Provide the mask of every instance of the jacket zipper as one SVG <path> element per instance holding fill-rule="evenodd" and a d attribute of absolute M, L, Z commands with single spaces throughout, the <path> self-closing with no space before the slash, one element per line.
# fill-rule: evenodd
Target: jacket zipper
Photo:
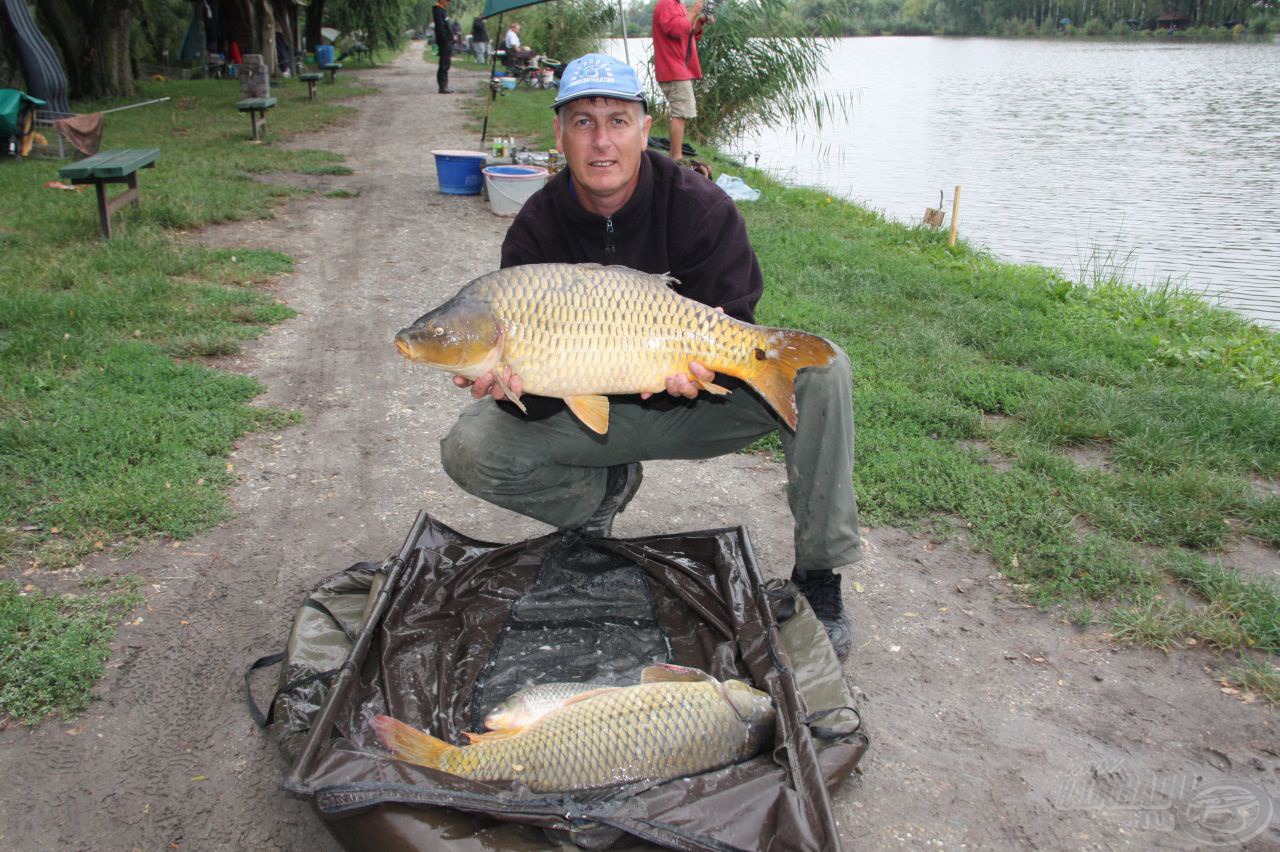
<path fill-rule="evenodd" d="M 611 265 L 617 260 L 617 248 L 614 239 L 615 230 L 611 216 L 606 221 L 606 232 L 605 253 L 606 257 Z"/>

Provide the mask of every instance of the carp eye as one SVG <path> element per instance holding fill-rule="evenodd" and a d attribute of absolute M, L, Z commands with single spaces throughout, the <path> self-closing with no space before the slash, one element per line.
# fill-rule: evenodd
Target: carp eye
<path fill-rule="evenodd" d="M 431 332 L 433 336 L 439 337 L 445 334 L 445 330 L 442 326 L 438 326 L 433 328 Z"/>

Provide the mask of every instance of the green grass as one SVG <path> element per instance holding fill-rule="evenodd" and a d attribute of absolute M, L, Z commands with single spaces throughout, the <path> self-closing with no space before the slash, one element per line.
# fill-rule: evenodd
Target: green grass
<path fill-rule="evenodd" d="M 1273 665 L 1257 660 L 1248 659 L 1243 661 L 1241 666 L 1232 669 L 1228 675 L 1229 679 L 1247 692 L 1259 695 L 1274 705 L 1280 705 L 1280 671 Z"/>
<path fill-rule="evenodd" d="M 131 578 L 113 583 L 85 583 L 76 595 L 49 595 L 36 589 L 22 590 L 14 582 L 0 581 L 0 719 L 9 716 L 31 725 L 55 712 L 67 717 L 87 707 L 93 686 L 104 672 L 118 621 L 142 601 L 136 590 L 137 579 Z"/>
<path fill-rule="evenodd" d="M 469 127 L 478 134 L 481 130 L 488 106 L 488 121 L 486 142 L 494 137 L 514 136 L 520 144 L 535 150 L 546 151 L 556 145 L 552 127 L 553 112 L 551 108 L 556 91 L 518 87 L 514 90 L 504 90 L 490 101 L 487 94 L 471 103 L 472 121 Z"/>
<path fill-rule="evenodd" d="M 1252 483 L 1280 478 L 1280 338 L 1171 285 L 1150 291 L 1094 269 L 1078 284 L 1047 268 L 1003 263 L 963 245 L 950 250 L 942 233 L 900 225 L 814 190 L 785 187 L 765 175 L 716 158 L 716 172 L 729 171 L 764 191 L 761 201 L 741 205 L 768 284 L 756 317 L 765 324 L 803 328 L 829 337 L 847 350 L 854 364 L 858 459 L 855 476 L 864 523 L 948 531 L 958 526 L 1042 607 L 1061 607 L 1074 622 L 1108 627 L 1121 639 L 1168 648 L 1187 643 L 1280 653 L 1280 589 L 1274 581 L 1245 579 L 1218 563 L 1218 553 L 1244 537 L 1280 546 L 1280 497 Z M 517 91 L 495 101 L 489 127 L 546 144 L 548 93 Z"/>
<path fill-rule="evenodd" d="M 108 541 L 126 549 L 153 536 L 189 537 L 226 517 L 226 490 L 233 480 L 225 459 L 238 436 L 298 421 L 297 413 L 248 405 L 264 388 L 252 378 L 217 370 L 203 360 L 229 355 L 294 312 L 261 286 L 293 268 L 289 257 L 267 250 L 207 248 L 179 238 L 179 231 L 219 222 L 268 216 L 279 200 L 308 190 L 254 180 L 264 173 L 350 174 L 337 154 L 316 150 L 287 150 L 279 144 L 291 133 L 318 129 L 344 119 L 349 108 L 307 100 L 305 84 L 273 85 L 279 104 L 270 114 L 266 144 L 249 143 L 247 121 L 233 109 L 240 90 L 236 81 L 142 82 L 138 99 L 169 96 L 169 103 L 106 116 L 103 149 L 155 146 L 162 150 L 156 167 L 140 173 L 141 205 L 116 213 L 116 238 L 100 239 L 93 194 L 45 189 L 62 163 L 32 160 L 0 164 L 0 249 L 5 259 L 0 272 L 0 578 L 30 568 L 70 568 Z M 118 616 L 138 599 L 119 590 L 90 588 L 72 602 L 41 593 L 42 573 L 30 575 L 34 590 L 21 594 L 11 583 L 0 587 L 0 711 L 29 722 L 57 709 L 67 714 L 83 707 Z M 363 93 L 352 76 L 324 86 L 329 97 Z M 83 112 L 110 104 L 76 104 Z"/>

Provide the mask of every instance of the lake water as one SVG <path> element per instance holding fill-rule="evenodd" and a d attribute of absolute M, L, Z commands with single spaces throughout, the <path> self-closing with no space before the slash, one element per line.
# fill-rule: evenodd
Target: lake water
<path fill-rule="evenodd" d="M 1280 44 L 1206 44 L 922 38 L 855 38 L 833 41 L 820 89 L 849 98 L 850 110 L 817 126 L 755 132 L 726 146 L 729 151 L 789 182 L 820 187 L 904 222 L 920 222 L 925 207 L 937 206 L 941 189 L 949 224 L 953 186 L 960 185 L 960 237 L 1011 261 L 1054 265 L 1075 279 L 1107 264 L 1120 265 L 1129 279 L 1146 285 L 1172 279 L 1270 325 L 1280 327 L 1280 77 Z M 631 61 L 642 66 L 650 47 L 644 40 L 631 40 Z M 621 41 L 610 48 L 621 56 Z"/>

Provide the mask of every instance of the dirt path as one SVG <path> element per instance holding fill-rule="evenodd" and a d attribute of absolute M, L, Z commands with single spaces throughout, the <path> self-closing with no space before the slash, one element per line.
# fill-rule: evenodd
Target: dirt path
<path fill-rule="evenodd" d="M 145 575 L 148 605 L 139 624 L 124 627 L 100 700 L 78 721 L 0 732 L 0 850 L 336 850 L 306 805 L 277 790 L 283 768 L 274 746 L 253 727 L 240 698 L 241 674 L 252 659 L 279 649 L 304 590 L 357 560 L 379 559 L 398 546 L 419 508 L 476 537 L 518 541 L 546 529 L 460 493 L 440 470 L 437 444 L 466 398 L 435 371 L 407 369 L 389 342 L 394 331 L 473 277 L 496 267 L 506 220 L 492 216 L 482 200 L 437 194 L 429 150 L 476 145 L 476 133 L 464 129 L 463 97 L 434 95 L 434 68 L 421 63 L 417 45 L 393 65 L 363 75 L 382 92 L 355 102 L 360 114 L 350 125 L 296 143 L 343 152 L 355 175 L 324 180 L 360 193 L 355 199 L 312 197 L 279 210 L 274 219 L 210 229 L 199 238 L 218 245 L 271 247 L 298 258 L 296 272 L 279 283 L 279 295 L 301 313 L 254 345 L 235 363 L 270 387 L 263 401 L 304 411 L 302 426 L 245 440 L 231 459 L 241 480 L 231 497 L 236 519 L 193 541 L 150 545 L 128 560 L 95 564 L 96 571 Z M 873 741 L 861 775 L 842 787 L 835 800 L 846 847 L 1187 848 L 1222 839 L 1201 818 L 1215 794 L 1240 793 L 1248 821 L 1251 790 L 1263 789 L 1280 805 L 1280 742 L 1275 713 L 1224 694 L 1205 670 L 1220 665 L 1209 653 L 1118 649 L 1024 605 L 984 557 L 890 529 L 868 530 L 872 555 L 845 579 L 858 642 L 846 666 Z M 779 466 L 749 455 L 703 463 L 651 465 L 639 497 L 615 528 L 620 536 L 744 523 L 768 571 L 785 575 L 791 564 L 790 527 Z M 1280 848 L 1280 829 L 1274 821 L 1250 848 Z M 472 90 L 479 77 L 455 71 L 457 89 Z"/>

